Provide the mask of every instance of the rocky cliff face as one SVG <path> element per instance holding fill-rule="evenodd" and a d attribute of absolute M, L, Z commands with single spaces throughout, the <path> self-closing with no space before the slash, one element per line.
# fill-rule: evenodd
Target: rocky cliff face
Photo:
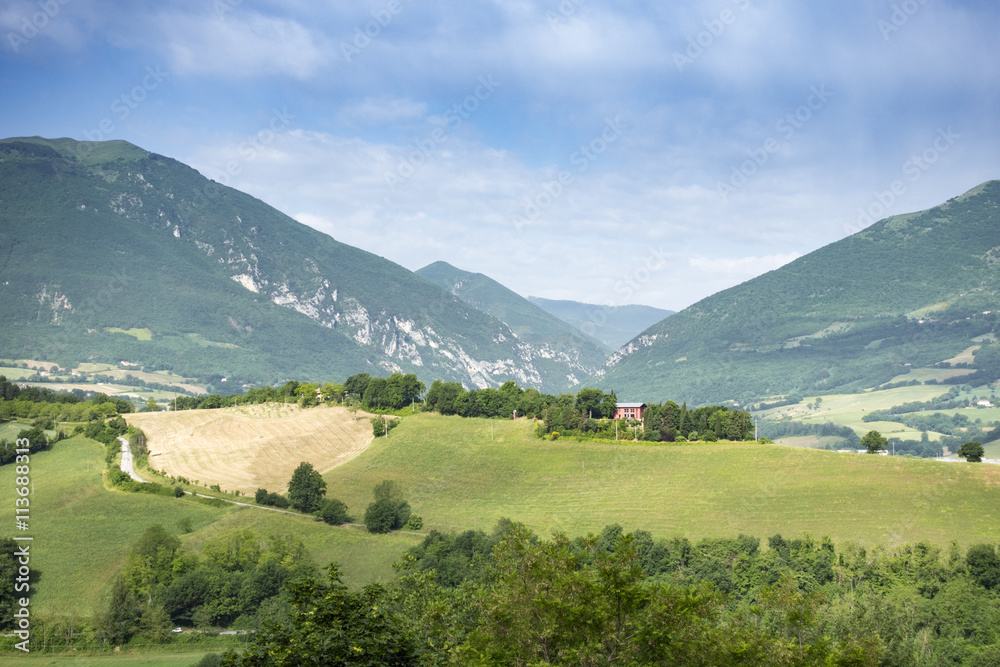
<path fill-rule="evenodd" d="M 241 337 L 232 344 L 253 349 L 255 333 L 270 326 L 264 302 L 304 317 L 340 342 L 353 361 L 342 366 L 355 371 L 362 357 L 374 375 L 387 371 L 416 372 L 426 383 L 435 379 L 460 381 L 470 387 L 498 386 L 508 380 L 550 391 L 566 389 L 592 370 L 559 341 L 525 341 L 510 326 L 388 260 L 345 244 L 297 222 L 256 199 L 209 180 L 183 164 L 120 141 L 88 145 L 66 140 L 33 139 L 0 141 L 0 163 L 5 177 L 8 216 L 17 208 L 46 216 L 34 218 L 36 226 L 8 241 L 67 258 L 50 276 L 39 270 L 30 295 L 36 300 L 36 321 L 58 326 L 95 285 L 83 279 L 72 248 L 53 248 L 70 228 L 95 241 L 89 263 L 111 265 L 140 261 L 149 294 L 130 308 L 129 322 L 101 307 L 95 317 L 105 327 L 140 326 L 156 333 L 170 329 L 195 332 L 210 340 L 220 338 L 218 327 Z"/>

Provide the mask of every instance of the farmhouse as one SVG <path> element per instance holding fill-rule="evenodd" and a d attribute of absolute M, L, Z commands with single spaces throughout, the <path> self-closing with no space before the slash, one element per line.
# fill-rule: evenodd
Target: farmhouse
<path fill-rule="evenodd" d="M 645 403 L 618 403 L 614 415 L 614 419 L 629 419 L 642 420 L 644 411 L 647 406 Z"/>

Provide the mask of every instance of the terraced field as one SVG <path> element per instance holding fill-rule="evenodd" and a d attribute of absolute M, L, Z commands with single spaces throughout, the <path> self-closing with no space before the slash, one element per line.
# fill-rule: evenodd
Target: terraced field
<path fill-rule="evenodd" d="M 225 409 L 129 414 L 126 421 L 143 429 L 148 438 L 150 466 L 170 476 L 181 476 L 204 485 L 219 484 L 222 489 L 252 494 L 259 488 L 283 492 L 295 468 L 303 461 L 310 462 L 318 471 L 325 472 L 355 457 L 369 445 L 373 439 L 370 421 L 361 412 L 356 419 L 348 410 L 338 407 L 319 407 L 302 410 L 296 405 L 269 404 Z"/>

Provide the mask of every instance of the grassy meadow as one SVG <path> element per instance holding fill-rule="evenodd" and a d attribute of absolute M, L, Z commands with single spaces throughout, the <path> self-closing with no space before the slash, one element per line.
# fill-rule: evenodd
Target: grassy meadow
<path fill-rule="evenodd" d="M 357 458 L 326 474 L 329 496 L 342 499 L 357 514 L 371 501 L 371 488 L 385 478 L 400 481 L 415 512 L 423 517 L 425 528 L 463 530 L 476 527 L 490 529 L 501 516 L 522 521 L 543 535 L 557 529 L 573 535 L 596 532 L 609 523 L 620 523 L 628 530 L 644 528 L 658 537 L 685 536 L 693 539 L 712 536 L 828 535 L 836 541 L 858 541 L 866 544 L 927 541 L 942 543 L 1000 542 L 1000 467 L 915 460 L 753 444 L 673 445 L 603 444 L 536 440 L 530 422 L 493 421 L 485 420 L 422 414 L 408 418 L 385 439 L 378 439 Z"/>
<path fill-rule="evenodd" d="M 128 550 L 146 528 L 159 522 L 198 553 L 207 540 L 226 530 L 249 527 L 264 534 L 285 533 L 302 539 L 313 558 L 322 566 L 334 559 L 343 565 L 345 582 L 358 586 L 393 576 L 392 565 L 406 549 L 419 541 L 419 536 L 404 534 L 372 536 L 362 529 L 330 526 L 306 517 L 233 506 L 214 507 L 188 497 L 179 499 L 143 494 L 131 494 L 105 488 L 102 479 L 104 467 L 103 446 L 85 438 L 74 438 L 31 456 L 31 476 L 34 490 L 31 496 L 30 530 L 20 534 L 33 536 L 31 565 L 42 575 L 31 602 L 41 615 L 89 615 L 99 603 L 112 578 L 123 563 Z M 14 508 L 15 466 L 0 466 L 0 506 Z M 193 531 L 183 535 L 182 523 L 189 523 Z"/>
<path fill-rule="evenodd" d="M 787 537 L 809 534 L 873 545 L 926 540 L 938 544 L 1000 542 L 1000 466 L 937 462 L 743 443 L 662 445 L 536 440 L 530 421 L 468 419 L 424 413 L 406 417 L 388 438 L 376 439 L 356 457 L 327 472 L 328 496 L 344 500 L 359 523 L 376 484 L 387 478 L 400 482 L 415 513 L 424 518 L 424 530 L 491 529 L 501 516 L 519 520 L 544 535 L 558 529 L 574 536 L 596 531 L 611 523 L 650 531 L 657 537 L 684 536 L 694 539 L 743 533 L 763 538 L 779 533 Z M 95 610 L 130 546 L 148 526 L 160 522 L 196 552 L 226 530 L 250 528 L 262 534 L 285 534 L 301 539 L 318 564 L 339 561 L 349 586 L 392 578 L 392 564 L 422 537 L 418 532 L 375 536 L 358 527 L 331 527 L 307 517 L 234 506 L 214 507 L 193 499 L 131 494 L 107 489 L 101 480 L 104 464 L 101 444 L 75 437 L 31 457 L 33 564 L 43 575 L 32 601 L 40 614 L 85 615 Z M 13 508 L 14 466 L 0 467 L 0 504 Z"/>
<path fill-rule="evenodd" d="M 102 444 L 82 438 L 74 438 L 57 444 L 52 450 L 35 454 L 31 458 L 31 478 L 34 490 L 31 496 L 30 529 L 23 534 L 33 536 L 31 565 L 42 573 L 38 588 L 31 601 L 40 612 L 64 615 L 89 614 L 95 601 L 122 564 L 128 548 L 147 527 L 159 522 L 176 533 L 181 519 L 188 519 L 195 530 L 215 521 L 228 511 L 185 499 L 179 500 L 142 494 L 129 494 L 105 489 L 102 480 L 104 461 Z M 14 465 L 0 466 L 0 505 L 10 508 L 14 506 Z"/>

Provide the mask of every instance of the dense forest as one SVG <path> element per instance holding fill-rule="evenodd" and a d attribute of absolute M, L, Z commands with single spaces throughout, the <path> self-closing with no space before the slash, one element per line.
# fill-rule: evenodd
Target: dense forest
<path fill-rule="evenodd" d="M 503 520 L 492 534 L 472 530 L 458 535 L 433 532 L 403 558 L 399 580 L 353 592 L 341 583 L 339 569 L 288 584 L 282 597 L 286 612 L 281 622 L 265 623 L 244 654 L 228 653 L 223 665 L 299 665 L 340 656 L 344 665 L 882 665 L 889 666 L 996 665 L 1000 656 L 1000 558 L 992 544 L 943 549 L 924 543 L 887 549 L 869 549 L 851 544 L 837 546 L 826 539 L 769 537 L 765 549 L 757 537 L 656 540 L 644 530 L 626 534 L 619 525 L 608 526 L 601 534 L 572 539 L 560 533 L 543 540 L 522 525 Z"/>

